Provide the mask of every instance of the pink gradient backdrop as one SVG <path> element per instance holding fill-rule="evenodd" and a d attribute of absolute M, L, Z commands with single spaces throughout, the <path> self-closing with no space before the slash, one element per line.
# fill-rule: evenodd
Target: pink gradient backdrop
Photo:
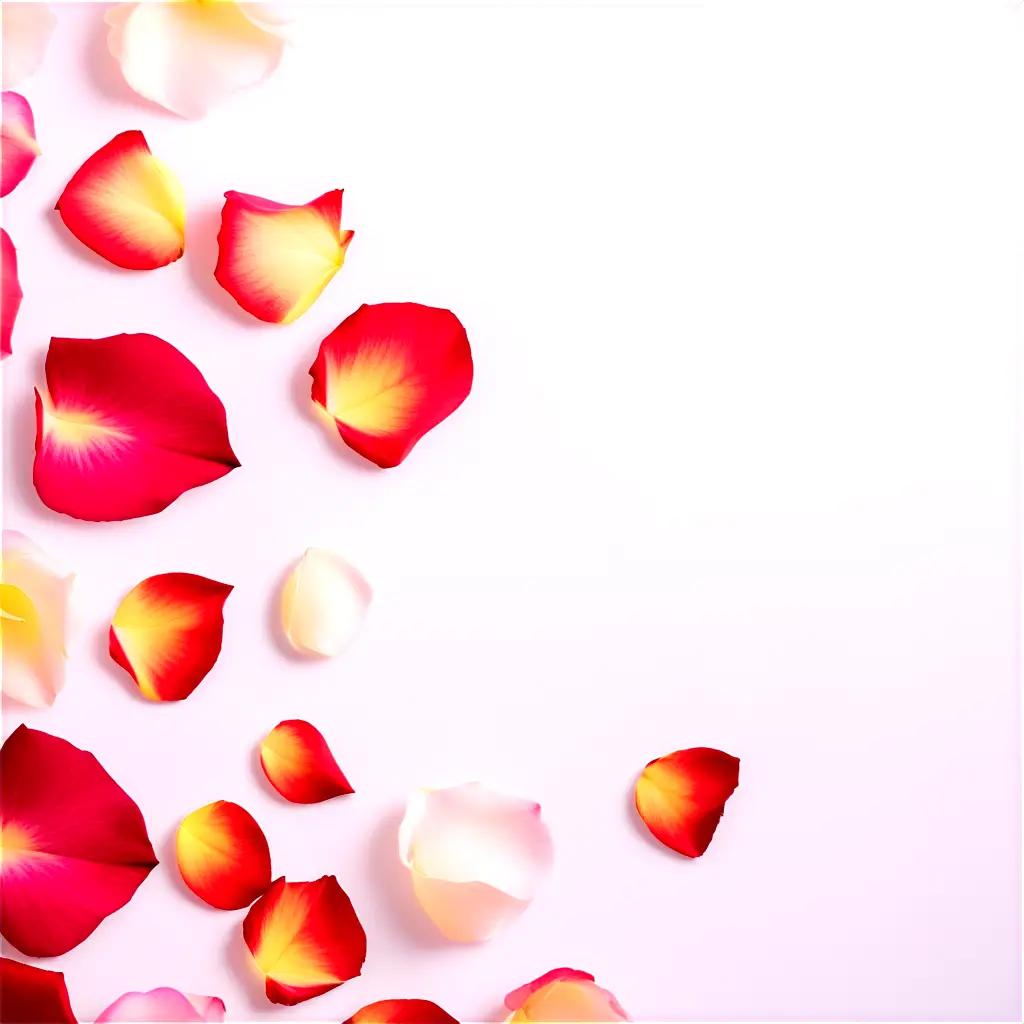
<path fill-rule="evenodd" d="M 1019 1011 L 1019 716 L 1016 687 L 1014 376 L 1024 231 L 1024 9 L 1001 1 L 726 2 L 658 8 L 369 6 L 312 11 L 277 77 L 194 124 L 134 100 L 104 57 L 100 7 L 65 7 L 43 70 L 25 85 L 45 154 L 4 208 L 27 293 L 5 373 L 5 525 L 23 530 L 80 574 L 67 689 L 50 712 L 5 711 L 4 731 L 25 720 L 92 750 L 142 807 L 163 863 L 129 904 L 80 947 L 55 961 L 84 1020 L 126 990 L 166 985 L 224 998 L 233 1020 L 338 1020 L 377 997 L 432 997 L 461 1019 L 496 1017 L 504 992 L 557 965 L 592 970 L 637 1019 L 1013 1019 Z M 48 513 L 31 490 L 31 393 L 50 334 L 88 337 L 142 329 L 164 336 L 195 361 L 224 400 L 242 469 L 147 520 L 95 527 Z M 297 880 L 336 872 L 362 916 L 371 944 L 364 977 L 296 1009 L 271 1007 L 247 967 L 238 915 L 206 909 L 183 888 L 173 862 L 173 830 L 183 814 L 217 797 L 240 801 L 265 827 L 277 871 Z M 350 456 L 307 411 L 307 370 L 322 336 L 361 302 L 398 299 L 453 307 L 473 340 L 478 378 L 471 400 L 394 471 L 382 473 Z M 414 906 L 395 854 L 396 821 L 414 785 L 480 777 L 540 800 L 555 835 L 557 868 L 528 914 L 488 945 L 464 948 L 444 943 Z M 357 232 L 344 270 L 309 314 L 287 328 L 263 327 L 239 312 L 211 279 L 220 194 L 231 187 L 295 203 L 343 185 L 346 224 Z M 184 181 L 190 216 L 187 257 L 166 270 L 135 275 L 106 266 L 68 237 L 50 208 L 68 176 L 102 142 L 137 127 Z M 185 704 L 147 705 L 105 655 L 105 627 L 119 598 L 145 574 L 193 570 L 233 584 L 221 663 Z M 650 842 L 628 807 L 632 778 L 649 758 L 688 745 L 717 745 L 743 758 L 741 785 L 706 858 L 686 863 Z M 337 661 L 306 663 L 287 654 L 274 628 L 277 589 L 291 562 L 313 543 L 343 552 L 374 582 L 377 600 L 356 645 Z M 284 717 L 308 717 L 327 735 L 358 794 L 316 807 L 287 806 L 259 778 L 254 745 Z"/>

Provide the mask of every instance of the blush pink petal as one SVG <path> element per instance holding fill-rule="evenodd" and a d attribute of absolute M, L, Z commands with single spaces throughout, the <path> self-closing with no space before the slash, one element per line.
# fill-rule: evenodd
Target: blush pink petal
<path fill-rule="evenodd" d="M 629 1017 L 613 994 L 597 985 L 593 976 L 585 972 L 569 968 L 557 968 L 508 994 L 504 1004 L 512 1012 L 506 1024 L 573 1024 L 628 1021 Z"/>
<path fill-rule="evenodd" d="M 6 230 L 0 227 L 0 360 L 12 354 L 12 345 L 11 340 L 17 316 L 23 296 L 19 278 L 16 250 Z"/>
<path fill-rule="evenodd" d="M 105 1024 L 109 1022 L 123 1022 L 127 1024 L 140 1024 L 154 1022 L 186 1022 L 190 1024 L 219 1024 L 225 1020 L 225 1005 L 219 998 L 183 994 L 172 988 L 162 987 L 146 992 L 129 992 L 122 996 L 104 1010 L 96 1019 L 96 1024 Z"/>
<path fill-rule="evenodd" d="M 27 100 L 17 92 L 4 91 L 2 95 L 2 130 L 0 134 L 0 196 L 6 196 L 12 192 L 27 174 L 40 151 L 35 135 L 35 126 L 32 110 Z"/>
<path fill-rule="evenodd" d="M 401 862 L 410 869 L 414 892 L 421 906 L 445 937 L 457 942 L 484 941 L 528 906 L 551 865 L 553 854 L 549 830 L 540 817 L 540 806 L 534 802 L 492 791 L 476 782 L 444 789 L 420 789 L 412 795 L 398 834 Z"/>
<path fill-rule="evenodd" d="M 4 88 L 16 85 L 36 71 L 42 61 L 57 19 L 47 3 L 4 3 L 3 5 L 2 59 Z"/>
<path fill-rule="evenodd" d="M 260 82 L 276 68 L 285 45 L 277 32 L 268 30 L 269 23 L 250 18 L 244 5 L 227 0 L 210 3 L 199 0 L 181 0 L 171 3 L 130 3 L 113 5 L 107 10 L 108 46 L 128 85 L 139 95 L 185 118 L 199 118 L 234 92 Z"/>

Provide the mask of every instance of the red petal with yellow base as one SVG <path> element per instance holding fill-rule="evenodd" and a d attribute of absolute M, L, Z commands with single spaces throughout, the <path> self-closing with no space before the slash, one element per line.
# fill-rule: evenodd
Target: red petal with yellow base
<path fill-rule="evenodd" d="M 288 205 L 234 191 L 226 192 L 218 241 L 219 255 L 215 271 L 216 279 L 244 310 L 263 321 L 284 324 L 294 321 L 311 306 L 343 264 L 353 232 L 340 229 L 343 191 L 333 190 L 304 205 Z"/>
<path fill-rule="evenodd" d="M 397 999 L 374 1002 L 362 1008 L 344 1022 L 344 1024 L 460 1024 L 457 1020 L 432 1001 L 419 999 Z"/>
<path fill-rule="evenodd" d="M 630 1020 L 614 995 L 596 984 L 593 976 L 585 972 L 567 968 L 557 968 L 512 992 L 505 999 L 506 1007 L 512 1012 L 507 1024 L 575 1024 L 579 1022 L 618 1022 Z"/>
<path fill-rule="evenodd" d="M 157 863 L 139 808 L 106 772 L 93 755 L 60 738 L 20 725 L 8 738 L 0 751 L 0 832 L 3 857 L 0 869 L 0 928 L 5 939 L 27 956 L 44 957 L 62 955 L 86 939 L 104 919 L 127 903 Z"/>
<path fill-rule="evenodd" d="M 360 974 L 366 953 L 366 936 L 349 899 L 333 876 L 325 876 L 316 881 L 291 883 L 280 877 L 250 909 L 243 923 L 243 936 L 257 967 L 264 977 L 267 997 L 273 1004 L 294 1005 L 327 992 Z"/>
<path fill-rule="evenodd" d="M 451 311 L 410 303 L 388 303 L 362 306 L 324 339 L 311 370 L 313 402 L 331 418 L 346 445 L 384 469 L 401 463 L 422 436 L 454 412 L 470 393 L 473 376 L 473 363 L 466 330 Z"/>
<path fill-rule="evenodd" d="M 95 521 L 123 520 L 158 513 L 188 490 L 218 479 L 240 465 L 229 443 L 224 407 L 198 370 L 186 357 L 164 340 L 149 334 L 124 334 L 98 339 L 52 338 L 46 359 L 46 392 L 36 392 L 36 452 L 32 478 L 42 501 L 52 509 L 80 519 Z"/>
<path fill-rule="evenodd" d="M 354 790 L 341 770 L 321 733 L 309 723 L 301 720 L 286 720 L 274 727 L 260 745 L 260 763 L 267 778 L 275 789 L 288 801 L 306 804 L 320 802 L 337 796 L 353 794 Z"/>
<path fill-rule="evenodd" d="M 697 858 L 707 850 L 723 813 L 725 804 L 738 785 L 740 763 L 737 758 L 714 748 L 689 748 L 658 758 L 647 765 L 636 784 L 635 801 L 638 813 L 652 834 L 663 844 L 688 857 Z"/>
<path fill-rule="evenodd" d="M 268 889 L 271 881 L 271 863 L 269 847 L 261 828 L 250 813 L 236 803 L 220 800 L 202 807 L 186 816 L 179 826 L 176 837 L 176 853 L 179 871 L 186 884 L 199 898 L 214 907 L 225 910 L 237 910 L 248 906 Z"/>
<path fill-rule="evenodd" d="M 114 661 L 130 674 L 144 697 L 153 701 L 181 701 L 191 694 L 214 665 L 221 651 L 223 631 L 223 606 L 233 587 L 190 573 L 166 573 L 147 578 L 135 586 L 122 601 L 115 613 L 109 633 L 109 652 Z"/>
<path fill-rule="evenodd" d="M 69 182 L 55 207 L 68 229 L 84 244 L 105 259 L 124 269 L 149 270 L 164 266 L 179 259 L 184 252 L 185 208 L 183 190 L 177 178 L 164 163 L 152 154 L 141 131 L 122 132 L 86 160 Z"/>

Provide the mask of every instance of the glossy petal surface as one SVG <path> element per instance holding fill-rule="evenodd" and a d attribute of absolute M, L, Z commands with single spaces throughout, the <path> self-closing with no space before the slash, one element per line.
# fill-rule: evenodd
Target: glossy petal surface
<path fill-rule="evenodd" d="M 451 311 L 409 303 L 385 303 L 360 307 L 324 339 L 310 373 L 313 380 L 311 398 L 333 421 L 344 442 L 357 453 L 386 469 L 402 462 L 422 436 L 455 411 L 471 391 L 473 366 L 466 330 Z"/>
<path fill-rule="evenodd" d="M 85 940 L 105 918 L 127 903 L 157 863 L 139 808 L 106 772 L 94 756 L 57 737 L 19 725 L 0 750 L 0 832 L 3 857 L 0 866 L 0 929 L 5 939 L 24 954 L 37 957 L 61 955 Z"/>
<path fill-rule="evenodd" d="M 279 723 L 263 740 L 260 750 L 261 766 L 271 784 L 285 799 L 298 803 L 316 803 L 338 796 L 355 792 L 338 765 L 324 737 L 313 725 L 301 720 L 289 720 Z"/>
<path fill-rule="evenodd" d="M 353 231 L 341 231 L 342 192 L 335 189 L 304 205 L 287 205 L 234 191 L 226 193 L 218 239 L 219 252 L 215 278 L 243 309 L 264 321 L 283 324 L 292 322 L 308 309 L 342 266 Z"/>
<path fill-rule="evenodd" d="M 68 229 L 84 244 L 110 262 L 125 269 L 149 270 L 164 266 L 179 259 L 184 252 L 185 208 L 184 194 L 178 178 L 164 163 L 152 154 L 141 131 L 127 131 L 118 135 L 86 160 L 69 182 L 55 206 Z"/>
<path fill-rule="evenodd" d="M 6 230 L 0 228 L 0 360 L 12 354 L 12 335 L 23 296 L 19 278 L 16 250 Z"/>
<path fill-rule="evenodd" d="M 349 899 L 332 875 L 313 882 L 286 882 L 284 878 L 277 879 L 270 888 L 250 909 L 243 923 L 244 939 L 258 968 L 265 978 L 266 995 L 272 1003 L 294 1005 L 329 991 L 360 974 L 366 953 L 366 936 Z"/>
<path fill-rule="evenodd" d="M 653 835 L 666 846 L 688 857 L 699 857 L 706 851 L 722 816 L 726 802 L 738 785 L 740 761 L 736 758 L 714 748 L 689 748 L 658 758 L 647 765 L 636 784 L 635 802 L 638 813 Z"/>
<path fill-rule="evenodd" d="M 190 695 L 214 665 L 221 651 L 223 631 L 223 606 L 233 587 L 197 575 L 186 573 L 167 573 L 147 578 L 135 586 L 118 606 L 109 633 L 110 656 L 132 676 L 143 696 L 152 701 L 182 700 Z"/>
<path fill-rule="evenodd" d="M 506 1006 L 512 1013 L 508 1020 L 509 1024 L 533 1024 L 565 1022 L 614 1022 L 630 1020 L 613 994 L 595 984 L 593 976 L 588 973 L 568 968 L 558 968 L 510 993 L 505 1000 Z"/>
<path fill-rule="evenodd" d="M 107 1024 L 111 1022 L 122 1022 L 126 1024 L 147 1024 L 154 1022 L 184 1022 L 188 1024 L 219 1024 L 225 1020 L 225 1005 L 219 998 L 183 994 L 172 988 L 162 987 L 146 992 L 130 992 L 121 996 L 96 1018 L 96 1024 Z"/>
<path fill-rule="evenodd" d="M 193 363 L 165 341 L 149 334 L 121 335 L 99 339 L 52 338 L 46 360 L 46 392 L 36 395 L 36 454 L 32 478 L 42 501 L 51 508 L 80 519 L 99 521 L 126 519 L 158 513 L 187 490 L 217 480 L 239 465 L 229 443 L 224 407 Z"/>
<path fill-rule="evenodd" d="M 14 91 L 4 91 L 2 95 L 2 129 L 0 133 L 0 196 L 7 196 L 23 180 L 40 152 L 35 136 L 35 126 L 31 107 L 24 97 Z"/>
<path fill-rule="evenodd" d="M 410 869 L 414 891 L 424 911 L 447 938 L 463 942 L 483 941 L 527 907 L 551 865 L 553 853 L 549 831 L 540 817 L 539 804 L 490 790 L 477 782 L 445 789 L 419 790 L 411 798 L 399 831 L 399 852 L 403 863 Z"/>
<path fill-rule="evenodd" d="M 6 1024 L 77 1024 L 69 999 L 63 973 L 47 970 L 4 957 L 0 959 L 0 1019 Z"/>

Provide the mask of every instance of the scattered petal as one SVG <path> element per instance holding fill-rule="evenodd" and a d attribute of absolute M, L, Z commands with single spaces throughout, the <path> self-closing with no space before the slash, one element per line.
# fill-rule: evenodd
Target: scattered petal
<path fill-rule="evenodd" d="M 4 2 L 3 7 L 2 60 L 4 89 L 16 85 L 35 72 L 42 61 L 57 19 L 47 3 L 16 3 Z"/>
<path fill-rule="evenodd" d="M 24 954 L 37 957 L 62 955 L 86 939 L 105 918 L 126 904 L 157 863 L 139 808 L 105 771 L 93 755 L 57 737 L 19 725 L 0 748 L 0 833 L 3 858 L 0 867 L 0 930 L 4 938 Z"/>
<path fill-rule="evenodd" d="M 185 240 L 185 202 L 183 189 L 176 175 L 160 160 L 152 154 L 142 132 L 134 130 L 120 133 L 86 160 L 69 182 L 55 206 L 68 229 L 84 244 L 105 259 L 124 269 L 149 270 L 170 264 L 183 256 Z"/>
<path fill-rule="evenodd" d="M 344 1024 L 460 1024 L 457 1020 L 432 1001 L 419 999 L 395 999 L 375 1002 L 362 1008 L 344 1022 Z"/>
<path fill-rule="evenodd" d="M 5 696 L 34 707 L 50 707 L 63 687 L 66 655 L 65 640 L 69 595 L 74 576 L 62 574 L 51 565 L 45 554 L 23 535 L 15 531 L 3 531 L 3 558 L 0 567 L 0 636 L 2 640 L 3 692 Z"/>
<path fill-rule="evenodd" d="M 135 586 L 117 607 L 109 633 L 109 652 L 112 658 L 132 676 L 143 696 L 152 701 L 182 701 L 191 694 L 214 665 L 221 651 L 223 631 L 223 606 L 233 587 L 190 573 L 166 573 L 147 578 Z"/>
<path fill-rule="evenodd" d="M 271 881 L 271 864 L 269 848 L 263 832 L 251 814 L 236 803 L 220 800 L 197 809 L 183 819 L 176 835 L 176 853 L 179 870 L 184 881 L 197 896 L 212 906 L 224 910 L 237 910 L 248 906 L 269 888 Z"/>
<path fill-rule="evenodd" d="M 11 338 L 23 295 L 19 280 L 16 250 L 6 230 L 0 227 L 0 360 L 12 354 Z"/>
<path fill-rule="evenodd" d="M 44 969 L 3 957 L 0 961 L 0 1019 L 7 1024 L 77 1024 L 69 999 L 63 973 Z"/>
<path fill-rule="evenodd" d="M 291 323 L 310 307 L 343 264 L 353 232 L 340 229 L 343 191 L 333 190 L 304 205 L 286 205 L 252 195 L 231 191 L 226 193 L 218 239 L 219 253 L 215 274 L 216 279 L 244 310 L 263 321 L 284 324 Z"/>
<path fill-rule="evenodd" d="M 726 753 L 712 748 L 693 748 L 678 751 L 652 761 L 647 765 L 636 784 L 635 802 L 638 813 L 652 834 L 662 843 L 685 856 L 693 858 L 701 856 L 708 848 L 723 813 L 725 803 L 738 786 L 740 760 Z"/>
<path fill-rule="evenodd" d="M 519 1024 L 571 1022 L 611 1022 L 628 1021 L 629 1017 L 612 994 L 594 983 L 594 977 L 588 973 L 568 968 L 558 968 L 506 995 L 505 1005 L 512 1012 L 507 1024 Z"/>
<path fill-rule="evenodd" d="M 273 1003 L 294 1005 L 329 991 L 360 974 L 366 953 L 366 937 L 350 901 L 334 876 L 325 876 L 316 881 L 290 883 L 279 877 L 248 912 L 243 923 L 243 936 L 258 968 L 264 976 L 267 997 Z"/>
<path fill-rule="evenodd" d="M 422 789 L 413 793 L 399 831 L 400 860 L 411 870 L 414 892 L 424 910 L 445 937 L 460 942 L 482 941 L 527 908 L 552 861 L 552 845 L 548 829 L 540 817 L 540 806 L 534 802 L 496 792 L 474 783 L 443 789 Z"/>
<path fill-rule="evenodd" d="M 36 453 L 32 479 L 43 502 L 56 511 L 89 521 L 121 520 L 158 513 L 186 491 L 218 479 L 239 465 L 229 443 L 224 407 L 195 366 L 173 346 L 151 334 L 125 334 L 99 339 L 52 338 L 46 360 L 47 395 L 36 391 Z"/>
<path fill-rule="evenodd" d="M 221 1024 L 225 1018 L 225 1007 L 223 1001 L 218 998 L 183 994 L 172 988 L 162 987 L 146 992 L 130 992 L 123 995 L 103 1011 L 96 1019 L 96 1024 L 106 1024 L 110 1022 L 123 1022 L 127 1024 L 141 1024 L 151 1022 L 185 1022 L 189 1024 Z"/>
<path fill-rule="evenodd" d="M 282 592 L 282 622 L 285 635 L 295 649 L 305 653 L 333 656 L 345 649 L 356 634 L 372 599 L 372 590 L 362 574 L 339 555 L 324 549 L 310 548 L 304 554 L 287 579 Z"/>
<path fill-rule="evenodd" d="M 332 418 L 341 437 L 350 448 L 384 469 L 402 462 L 421 437 L 456 410 L 470 393 L 474 366 L 465 329 L 452 312 L 407 302 L 361 306 L 324 339 L 310 373 L 313 380 L 311 395 L 314 402 Z"/>
<path fill-rule="evenodd" d="M 5 90 L 2 95 L 2 130 L 0 134 L 0 196 L 7 196 L 23 180 L 40 152 L 35 136 L 34 118 L 28 101 L 18 93 Z"/>
<path fill-rule="evenodd" d="M 289 720 L 278 723 L 262 742 L 260 752 L 261 766 L 272 786 L 286 799 L 296 803 L 317 803 L 337 796 L 355 793 L 338 765 L 324 737 L 313 725 L 301 720 Z"/>
<path fill-rule="evenodd" d="M 285 45 L 269 19 L 249 18 L 246 5 L 227 0 L 211 3 L 198 0 L 169 3 L 133 3 L 113 5 L 107 10 L 108 47 L 129 86 L 139 95 L 185 118 L 197 118 L 238 90 L 257 84 L 276 68 Z"/>

